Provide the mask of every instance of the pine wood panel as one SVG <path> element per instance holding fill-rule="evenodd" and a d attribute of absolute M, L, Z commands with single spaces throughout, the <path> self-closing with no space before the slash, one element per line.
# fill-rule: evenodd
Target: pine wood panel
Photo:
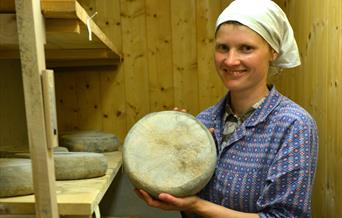
<path fill-rule="evenodd" d="M 319 129 L 320 147 L 319 152 L 318 169 L 316 177 L 316 181 L 313 193 L 313 217 L 342 217 L 342 212 L 340 206 L 342 202 L 342 193 L 341 188 L 342 180 L 341 165 L 342 161 L 341 138 L 341 134 L 342 120 L 339 112 L 342 108 L 342 92 L 340 83 L 342 78 L 342 33 L 341 29 L 342 25 L 342 6 L 341 1 L 336 0 L 322 1 L 315 0 L 311 1 L 277 1 L 285 10 L 293 26 L 301 53 L 302 66 L 290 71 L 283 73 L 276 78 L 276 85 L 281 88 L 282 92 L 293 99 L 305 108 L 312 114 L 316 121 Z"/>
<path fill-rule="evenodd" d="M 1 0 L 0 3 L 0 8 L 2 13 L 8 13 L 6 12 L 10 13 L 14 11 L 15 5 L 15 1 L 13 0 Z"/>
<path fill-rule="evenodd" d="M 125 0 L 120 0 L 121 6 L 122 38 L 124 58 L 125 88 L 126 97 L 127 127 L 129 128 L 141 117 L 149 112 L 150 108 L 149 104 L 150 100 L 148 82 L 149 84 L 146 46 L 147 48 L 146 35 L 146 25 L 145 16 L 146 14 L 144 0 L 129 1 Z"/>
<path fill-rule="evenodd" d="M 218 75 L 215 68 L 214 61 L 214 54 L 215 32 L 215 25 L 218 14 L 221 12 L 221 3 L 218 1 L 205 0 L 207 1 L 197 1 L 197 9 L 196 7 L 197 15 L 197 47 L 198 55 L 197 53 L 198 71 L 198 79 L 199 89 L 198 93 L 199 99 L 199 107 L 201 110 L 210 106 L 216 103 L 223 96 L 226 91 L 226 89 L 223 85 L 221 80 Z"/>
<path fill-rule="evenodd" d="M 122 64 L 115 70 L 109 70 L 102 72 L 101 77 L 101 97 L 103 113 L 103 130 L 114 133 L 121 139 L 123 139 L 126 133 L 126 106 L 125 83 L 125 79 L 124 68 Z M 100 26 L 116 44 L 122 52 L 121 18 L 120 13 L 120 1 L 110 1 L 109 6 L 107 1 L 103 0 L 101 1 L 96 1 L 97 7 L 101 11 L 105 11 L 98 16 L 98 21 Z M 110 101 L 107 99 L 113 99 Z"/>
<path fill-rule="evenodd" d="M 102 121 L 96 119 L 87 125 L 97 126 L 96 122 L 102 122 L 102 128 L 118 133 L 122 140 L 132 124 L 143 115 L 149 112 L 171 108 L 175 106 L 184 107 L 194 114 L 215 102 L 225 91 L 217 76 L 212 62 L 213 34 L 212 29 L 219 11 L 227 6 L 230 0 L 210 1 L 175 1 L 139 0 L 135 1 L 123 0 L 110 2 L 87 0 L 88 8 L 91 12 L 98 11 L 97 20 L 100 27 L 116 41 L 122 44 L 122 49 L 125 58 L 121 66 L 114 70 L 97 70 L 101 77 L 96 86 L 99 91 L 101 108 L 94 114 L 100 114 Z M 320 141 L 319 162 L 314 190 L 313 203 L 314 217 L 342 217 L 342 212 L 338 205 L 342 204 L 342 172 L 342 137 L 340 133 L 342 122 L 340 114 L 342 107 L 342 3 L 338 0 L 321 1 L 317 0 L 290 1 L 284 0 L 276 0 L 287 13 L 294 30 L 300 50 L 302 65 L 292 70 L 286 70 L 271 79 L 280 91 L 307 109 L 317 121 Z M 80 109 L 80 113 L 66 113 L 68 118 L 58 118 L 63 128 L 82 127 L 78 118 L 84 111 Z M 79 102 L 84 94 L 67 96 L 68 91 L 61 88 L 62 96 L 60 100 L 69 102 L 68 110 L 79 107 Z M 70 79 L 76 84 L 80 78 L 64 75 L 67 88 Z"/>
<path fill-rule="evenodd" d="M 102 129 L 118 134 L 122 141 L 129 128 L 142 116 L 153 111 L 171 109 L 176 106 L 188 109 L 190 113 L 195 114 L 214 103 L 223 95 L 225 91 L 213 65 L 213 56 L 207 49 L 213 49 L 213 31 L 215 20 L 220 10 L 220 3 L 195 1 L 187 2 L 188 6 L 184 7 L 183 2 L 172 1 L 166 4 L 156 0 L 138 1 L 104 1 L 82 0 L 81 5 L 90 13 L 98 12 L 94 19 L 103 30 L 118 45 L 122 44 L 122 50 L 124 54 L 124 61 L 117 69 L 109 70 L 97 69 L 92 73 L 100 75 L 99 85 L 95 80 L 91 82 L 100 89 L 101 109 L 93 111 L 92 117 L 101 117 Z M 77 129 L 83 129 L 85 124 L 81 124 L 86 110 L 80 106 L 82 101 L 86 98 L 86 94 L 77 94 L 77 84 L 83 80 L 82 70 L 77 70 L 80 74 L 72 72 L 62 73 L 56 76 L 58 120 L 61 131 L 67 131 Z M 88 127 L 99 127 L 95 118 L 96 123 L 89 123 Z M 198 71 L 199 64 L 202 68 Z"/>
<path fill-rule="evenodd" d="M 198 76 L 197 72 L 198 66 L 197 62 L 196 33 L 196 19 L 195 8 L 196 4 L 194 0 L 182 1 L 184 0 L 172 0 L 170 5 L 171 9 L 171 21 L 173 46 L 172 50 L 174 85 L 175 103 L 176 107 L 185 108 L 191 113 L 199 113 L 198 96 Z"/>
<path fill-rule="evenodd" d="M 173 85 L 174 80 L 172 70 L 173 72 L 173 62 L 170 56 L 172 53 L 172 40 L 171 36 L 172 30 L 170 25 L 171 19 L 170 0 L 161 1 L 159 0 L 146 0 L 146 35 L 147 39 L 148 61 L 149 84 L 150 98 L 150 110 L 152 111 L 171 110 L 174 105 L 174 93 L 175 91 Z"/>
<path fill-rule="evenodd" d="M 56 98 L 57 110 L 57 116 L 58 126 L 59 132 L 77 130 L 79 129 L 79 109 L 78 98 L 76 94 L 76 82 L 78 81 L 77 74 L 69 72 L 62 73 L 57 70 L 55 72 Z"/>
<path fill-rule="evenodd" d="M 26 121 L 23 90 L 22 79 L 20 68 L 20 62 L 16 60 L 12 60 L 8 61 L 0 60 L 0 105 L 1 105 L 0 110 L 0 151 L 6 151 L 8 149 L 28 151 L 28 145 Z"/>

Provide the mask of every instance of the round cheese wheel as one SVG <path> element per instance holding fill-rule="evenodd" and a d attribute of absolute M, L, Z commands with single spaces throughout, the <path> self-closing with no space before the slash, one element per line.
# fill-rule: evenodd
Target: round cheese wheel
<path fill-rule="evenodd" d="M 15 196 L 32 194 L 33 192 L 32 170 L 31 159 L 13 158 L 0 158 L 0 197 L 8 197 Z"/>
<path fill-rule="evenodd" d="M 113 134 L 96 131 L 78 131 L 76 132 L 71 132 L 62 134 L 60 138 L 60 146 L 68 148 L 69 151 L 98 152 L 99 153 L 105 152 L 109 152 L 118 150 L 119 145 L 119 141 L 117 137 Z"/>
<path fill-rule="evenodd" d="M 164 111 L 149 114 L 144 117 L 135 124 L 130 130 L 125 139 L 123 150 L 123 156 L 124 170 L 135 187 L 149 192 L 152 196 L 156 197 L 161 193 L 168 193 L 179 197 L 193 195 L 202 189 L 208 182 L 213 174 L 216 163 L 216 146 L 211 134 L 203 124 L 190 114 L 174 111 Z"/>
<path fill-rule="evenodd" d="M 107 168 L 107 161 L 106 157 L 102 154 L 98 153 L 84 152 L 54 152 L 54 159 L 56 180 L 67 180 L 86 179 L 95 177 L 99 177 L 105 175 Z"/>
<path fill-rule="evenodd" d="M 62 147 L 58 146 L 59 147 L 53 147 L 53 151 L 54 153 L 59 152 L 68 152 L 69 151 L 66 147 Z"/>

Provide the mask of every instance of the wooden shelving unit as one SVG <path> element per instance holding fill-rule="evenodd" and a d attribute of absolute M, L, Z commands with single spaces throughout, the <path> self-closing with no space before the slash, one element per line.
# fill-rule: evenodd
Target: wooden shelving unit
<path fill-rule="evenodd" d="M 0 4 L 0 59 L 20 59 L 24 96 L 28 142 L 32 164 L 34 191 L 34 195 L 6 198 L 0 198 L 0 217 L 32 217 L 57 218 L 60 214 L 64 217 L 92 217 L 93 213 L 98 214 L 98 205 L 121 166 L 122 162 L 120 152 L 114 152 L 106 155 L 109 163 L 107 174 L 103 177 L 85 180 L 63 181 L 55 181 L 53 154 L 53 146 L 50 142 L 51 138 L 50 118 L 57 115 L 52 112 L 55 105 L 46 103 L 44 84 L 44 77 L 52 71 L 45 68 L 66 67 L 79 67 L 90 66 L 94 67 L 103 66 L 115 66 L 119 64 L 122 56 L 113 43 L 100 29 L 76 0 L 43 0 L 39 1 L 33 0 L 15 0 L 17 9 L 14 9 L 14 0 L 2 0 Z M 88 40 L 91 33 L 92 40 Z"/>
<path fill-rule="evenodd" d="M 105 176 L 97 178 L 80 180 L 58 181 L 56 183 L 56 187 L 57 199 L 59 214 L 62 215 L 90 217 L 95 211 L 106 191 L 118 172 L 122 163 L 121 152 L 104 153 L 108 161 L 108 168 Z M 22 196 L 6 198 L 0 198 L 1 209 L 8 212 L 10 214 L 35 214 L 35 205 L 34 207 L 35 200 L 33 195 L 28 195 L 26 196 Z"/>
<path fill-rule="evenodd" d="M 119 64 L 122 58 L 120 53 L 112 41 L 107 37 L 90 17 L 82 6 L 75 0 L 41 0 L 41 10 L 45 21 L 46 41 L 45 49 L 46 63 L 49 68 L 60 67 L 98 66 L 114 66 Z M 0 59 L 15 59 L 19 58 L 18 40 L 15 10 L 8 5 L 1 8 L 0 4 Z M 90 31 L 92 40 L 89 40 Z"/>

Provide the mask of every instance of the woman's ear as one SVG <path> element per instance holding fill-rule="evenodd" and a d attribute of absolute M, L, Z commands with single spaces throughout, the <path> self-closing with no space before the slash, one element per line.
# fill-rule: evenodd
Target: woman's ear
<path fill-rule="evenodd" d="M 271 52 L 272 52 L 271 62 L 276 60 L 278 58 L 278 54 L 273 48 Z"/>

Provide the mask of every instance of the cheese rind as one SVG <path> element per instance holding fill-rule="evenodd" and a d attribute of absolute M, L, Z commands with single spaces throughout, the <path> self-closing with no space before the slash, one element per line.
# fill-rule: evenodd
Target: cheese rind
<path fill-rule="evenodd" d="M 133 126 L 126 137 L 123 147 L 123 158 L 124 170 L 135 187 L 149 192 L 152 196 L 156 197 L 161 193 L 168 193 L 179 197 L 193 195 L 202 189 L 210 179 L 213 174 L 216 163 L 216 146 L 211 134 L 206 127 L 190 114 L 174 111 L 165 111 L 148 114 L 144 117 Z"/>
<path fill-rule="evenodd" d="M 18 158 L 0 158 L 0 197 L 8 197 L 24 195 L 32 194 L 33 192 L 32 170 L 31 161 L 30 159 Z"/>
<path fill-rule="evenodd" d="M 106 157 L 102 154 L 98 153 L 84 152 L 56 152 L 54 154 L 55 166 L 55 170 L 56 180 L 69 180 L 86 179 L 90 178 L 99 177 L 105 175 L 107 168 L 107 161 Z"/>
<path fill-rule="evenodd" d="M 97 131 L 79 131 L 75 132 L 63 133 L 60 138 L 60 146 L 68 148 L 69 151 L 92 152 L 102 153 L 105 152 L 110 152 L 118 150 L 120 144 L 118 138 L 114 134 L 101 132 Z"/>

